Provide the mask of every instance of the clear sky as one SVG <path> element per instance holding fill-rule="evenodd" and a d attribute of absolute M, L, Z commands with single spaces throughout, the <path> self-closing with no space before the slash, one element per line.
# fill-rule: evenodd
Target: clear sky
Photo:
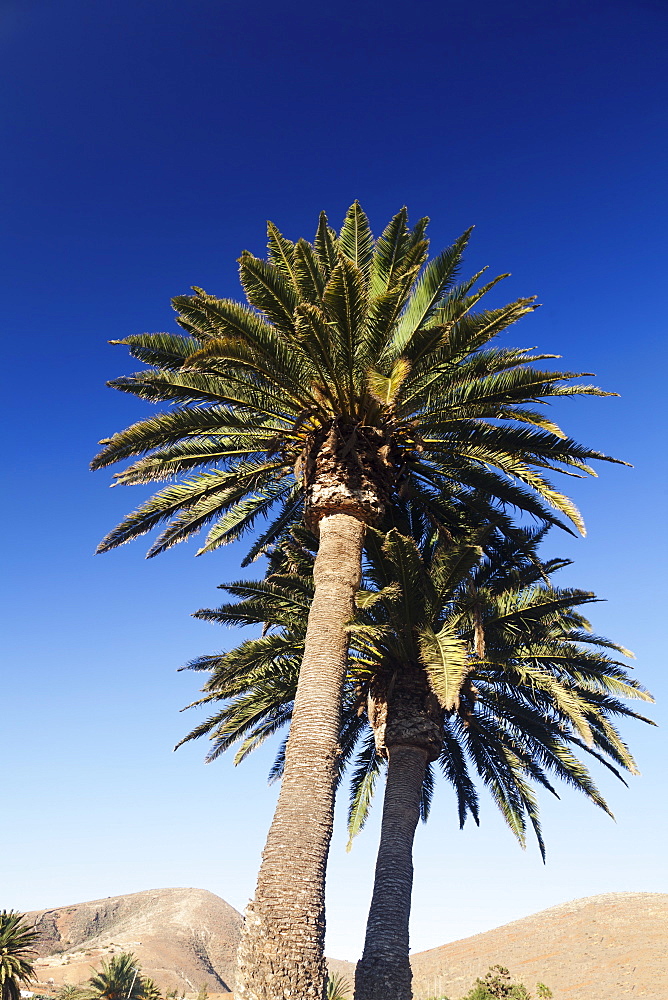
<path fill-rule="evenodd" d="M 195 543 L 145 562 L 142 542 L 93 558 L 95 544 L 140 498 L 139 489 L 108 489 L 110 474 L 86 471 L 97 441 L 147 412 L 140 402 L 104 387 L 105 380 L 133 369 L 123 350 L 106 342 L 136 332 L 175 329 L 168 299 L 195 284 L 221 296 L 237 296 L 236 258 L 244 247 L 262 253 L 268 217 L 293 238 L 312 235 L 321 208 L 337 226 L 351 200 L 359 197 L 377 233 L 403 203 L 414 218 L 429 214 L 435 252 L 475 223 L 467 267 L 511 271 L 502 298 L 536 293 L 545 306 L 507 334 L 505 342 L 562 354 L 562 367 L 590 372 L 622 398 L 565 402 L 555 414 L 571 435 L 633 463 L 636 468 L 602 467 L 599 480 L 572 486 L 590 529 L 586 541 L 553 536 L 550 548 L 577 561 L 563 579 L 608 598 L 592 613 L 596 628 L 636 650 L 638 675 L 657 696 L 654 718 L 665 723 L 665 345 L 668 7 L 663 0 L 485 0 L 341 1 L 336 4 L 225 0 L 3 0 L 0 15 L 2 98 L 4 405 L 10 427 L 3 441 L 3 612 L 6 617 L 0 737 L 2 784 L 0 907 L 39 908 L 168 885 L 210 888 L 241 910 L 250 896 L 276 793 L 264 784 L 269 752 L 235 770 L 227 759 L 203 766 L 204 746 L 170 750 L 196 719 L 177 710 L 197 696 L 197 676 L 175 671 L 188 658 L 236 643 L 238 636 L 188 617 L 217 600 L 216 584 L 241 576 L 237 547 L 194 560 Z M 544 868 L 533 845 L 523 854 L 485 800 L 481 827 L 457 831 L 453 798 L 441 788 L 429 826 L 418 830 L 412 944 L 419 951 L 572 898 L 615 890 L 668 891 L 663 833 L 668 825 L 665 728 L 624 727 L 644 775 L 626 789 L 599 773 L 617 823 L 566 792 L 558 803 L 541 796 L 549 860 Z M 377 836 L 373 823 L 348 856 L 341 821 L 332 848 L 328 922 L 328 954 L 355 959 L 361 949 Z"/>

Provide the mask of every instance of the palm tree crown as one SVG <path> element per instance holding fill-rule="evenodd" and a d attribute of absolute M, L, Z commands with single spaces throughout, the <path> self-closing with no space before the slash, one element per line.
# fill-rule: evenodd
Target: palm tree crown
<path fill-rule="evenodd" d="M 0 915 L 0 992 L 1 1000 L 20 1000 L 20 983 L 28 983 L 36 979 L 33 965 L 31 960 L 35 954 L 34 946 L 38 935 L 35 929 L 25 924 L 23 914 L 10 910 L 1 910 Z"/>
<path fill-rule="evenodd" d="M 103 1000 L 141 1000 L 144 996 L 144 982 L 140 974 L 137 960 L 134 954 L 125 952 L 110 957 L 109 962 L 103 962 L 101 970 L 89 978 L 87 985 L 88 995 Z"/>
<path fill-rule="evenodd" d="M 534 404 L 551 397 L 606 393 L 590 385 L 573 384 L 576 373 L 539 370 L 532 363 L 554 356 L 488 346 L 493 337 L 536 307 L 533 299 L 521 299 L 502 307 L 475 312 L 475 307 L 500 277 L 473 291 L 480 274 L 458 284 L 458 274 L 470 231 L 429 262 L 425 218 L 410 230 L 404 208 L 376 241 L 358 203 L 353 204 L 337 237 L 322 214 L 314 242 L 290 242 L 270 223 L 267 261 L 242 253 L 239 273 L 248 304 L 217 298 L 201 290 L 173 299 L 183 334 L 143 334 L 118 341 L 149 368 L 109 384 L 150 401 L 174 403 L 172 410 L 145 419 L 107 440 L 92 466 L 96 469 L 126 459 L 137 459 L 115 477 L 118 483 L 137 484 L 180 477 L 180 482 L 157 493 L 109 534 L 99 547 L 105 551 L 167 522 L 148 554 L 153 556 L 212 522 L 203 552 L 239 537 L 270 511 L 274 519 L 250 551 L 252 558 L 305 513 L 312 524 L 329 511 L 344 511 L 372 523 L 397 494 L 416 496 L 427 507 L 443 497 L 492 498 L 553 522 L 559 512 L 583 529 L 575 506 L 544 479 L 543 469 L 590 472 L 589 459 L 607 457 L 567 438 Z"/>
<path fill-rule="evenodd" d="M 421 697 L 435 696 L 440 707 L 438 731 L 428 730 L 425 747 L 436 738 L 438 752 L 430 754 L 455 792 L 462 827 L 468 815 L 480 820 L 475 775 L 486 785 L 514 835 L 524 844 L 527 820 L 545 853 L 531 781 L 554 793 L 549 773 L 579 789 L 595 804 L 609 811 L 578 752 L 595 758 L 621 778 L 620 769 L 638 773 L 632 756 L 612 721 L 614 716 L 644 719 L 619 699 L 653 700 L 614 653 L 630 656 L 628 650 L 595 633 L 579 609 L 598 600 L 591 591 L 555 587 L 549 577 L 570 563 L 567 559 L 539 560 L 535 549 L 545 533 L 525 530 L 510 541 L 497 532 L 480 546 L 471 538 L 458 544 L 416 543 L 393 530 L 385 536 L 373 529 L 368 535 L 366 573 L 353 626 L 341 729 L 339 769 L 352 765 L 349 831 L 352 839 L 364 826 L 378 776 L 387 761 L 386 743 L 392 741 L 392 696 L 412 670 L 425 676 Z M 217 709 L 177 745 L 206 735 L 212 743 L 207 762 L 236 745 L 235 765 L 290 722 L 313 587 L 311 576 L 315 541 L 306 531 L 296 531 L 272 555 L 266 580 L 241 581 L 221 587 L 236 599 L 214 609 L 202 609 L 194 617 L 227 625 L 264 625 L 263 635 L 246 640 L 228 652 L 197 657 L 184 668 L 208 673 L 201 698 L 191 706 L 214 705 Z M 427 817 L 435 778 L 428 766 L 423 791 L 423 818 Z M 284 743 L 269 774 L 273 781 L 282 774 Z"/>
<path fill-rule="evenodd" d="M 461 826 L 469 813 L 478 822 L 478 802 L 471 771 L 482 779 L 514 834 L 523 845 L 527 819 L 533 825 L 543 856 L 544 850 L 535 801 L 528 780 L 554 792 L 549 773 L 579 789 L 601 808 L 610 811 L 577 754 L 580 750 L 600 761 L 621 778 L 618 768 L 638 773 L 632 756 L 612 721 L 615 716 L 644 719 L 619 699 L 653 700 L 614 654 L 632 655 L 623 647 L 595 634 L 580 609 L 598 600 L 592 592 L 554 586 L 549 576 L 570 563 L 566 560 L 539 561 L 535 548 L 545 532 L 520 531 L 513 540 L 496 533 L 484 540 L 484 554 L 472 543 L 418 545 L 393 530 L 382 543 L 379 531 L 369 535 L 378 548 L 369 563 L 368 583 L 383 596 L 360 613 L 361 624 L 354 630 L 354 665 L 372 724 L 380 700 L 381 722 L 375 725 L 375 747 L 368 746 L 357 765 L 350 808 L 351 835 L 363 824 L 376 771 L 394 734 L 392 712 L 385 707 L 408 668 L 425 674 L 426 692 L 436 697 L 445 714 L 438 763 L 457 795 Z M 432 782 L 427 771 L 425 794 L 428 799 Z"/>

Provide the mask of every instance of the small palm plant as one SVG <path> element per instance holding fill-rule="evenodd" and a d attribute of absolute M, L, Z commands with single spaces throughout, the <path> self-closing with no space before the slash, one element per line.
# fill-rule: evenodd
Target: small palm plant
<path fill-rule="evenodd" d="M 90 977 L 86 985 L 88 996 L 97 1000 L 141 1000 L 144 996 L 144 985 L 136 957 L 131 953 L 125 952 L 112 956 L 108 963 L 103 961 L 101 970 Z"/>
<path fill-rule="evenodd" d="M 143 1000 L 162 1000 L 162 992 L 154 980 L 149 977 L 142 977 L 142 994 Z M 200 989 L 197 1000 L 202 1000 L 202 992 Z M 206 991 L 204 994 L 204 1000 L 206 1000 Z"/>
<path fill-rule="evenodd" d="M 328 977 L 326 1000 L 350 1000 L 352 991 L 349 983 L 340 973 L 334 973 Z"/>
<path fill-rule="evenodd" d="M 81 984 L 64 984 L 58 988 L 55 996 L 57 1000 L 87 1000 L 90 995 L 85 986 Z"/>
<path fill-rule="evenodd" d="M 20 1000 L 20 983 L 27 984 L 35 980 L 35 972 L 31 959 L 35 953 L 34 945 L 38 935 L 36 930 L 26 924 L 24 914 L 11 910 L 1 910 L 0 915 L 0 1000 Z"/>

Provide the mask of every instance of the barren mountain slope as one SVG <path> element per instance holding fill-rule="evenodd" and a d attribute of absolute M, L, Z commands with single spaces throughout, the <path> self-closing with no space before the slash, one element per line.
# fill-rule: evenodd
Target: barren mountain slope
<path fill-rule="evenodd" d="M 539 980 L 552 987 L 555 1000 L 624 1000 L 625 996 L 647 1000 L 668 1000 L 668 893 L 613 893 L 569 902 L 479 935 L 412 955 L 415 1000 L 444 995 L 458 1000 L 491 964 L 503 964 L 532 990 Z M 223 993 L 233 988 L 235 954 L 242 917 L 219 897 L 200 889 L 160 889 L 31 913 L 41 932 L 40 955 L 37 965 L 39 981 L 81 982 L 110 955 L 124 950 L 134 951 L 145 974 L 153 977 L 164 990 L 193 991 L 205 983 L 210 993 Z M 354 965 L 334 959 L 329 966 L 354 981 Z"/>
<path fill-rule="evenodd" d="M 536 983 L 541 981 L 550 986 L 556 1000 L 623 1000 L 626 996 L 648 1000 L 668 1000 L 668 894 L 627 892 L 590 897 L 557 906 L 493 930 L 412 956 L 415 1000 L 444 994 L 454 1000 L 466 993 L 477 976 L 483 976 L 489 966 L 497 963 L 505 966 L 533 992 Z"/>
<path fill-rule="evenodd" d="M 51 978 L 57 983 L 76 983 L 90 977 L 92 965 L 97 968 L 114 953 L 130 951 L 136 955 L 143 973 L 154 978 L 163 990 L 193 991 L 205 984 L 210 992 L 225 992 L 233 989 L 235 957 L 242 920 L 241 915 L 222 899 L 210 892 L 198 889 L 175 888 L 153 890 L 30 913 L 40 932 L 39 955 L 36 970 L 40 981 L 45 982 Z"/>

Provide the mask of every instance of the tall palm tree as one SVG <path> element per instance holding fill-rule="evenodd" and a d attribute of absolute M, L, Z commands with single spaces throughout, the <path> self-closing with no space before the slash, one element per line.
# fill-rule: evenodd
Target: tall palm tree
<path fill-rule="evenodd" d="M 88 996 L 100 1000 L 143 1000 L 144 994 L 144 982 L 141 976 L 136 956 L 131 953 L 124 952 L 112 956 L 108 962 L 103 962 L 101 970 L 92 975 L 86 984 Z"/>
<path fill-rule="evenodd" d="M 0 1000 L 20 1000 L 20 984 L 33 982 L 36 978 L 33 964 L 31 960 L 35 954 L 35 942 L 37 938 L 37 931 L 26 924 L 24 914 L 11 910 L 1 910 L 0 915 Z"/>
<path fill-rule="evenodd" d="M 434 781 L 430 762 L 436 760 L 456 792 L 461 826 L 469 813 L 479 822 L 475 774 L 487 785 L 512 832 L 524 844 L 527 821 L 533 826 L 542 853 L 544 849 L 531 781 L 554 792 L 548 772 L 578 788 L 601 808 L 608 809 L 576 751 L 590 753 L 619 775 L 619 767 L 635 772 L 634 761 L 611 723 L 611 715 L 638 716 L 619 701 L 619 696 L 650 698 L 604 650 L 625 651 L 592 633 L 578 609 L 596 599 L 590 592 L 556 589 L 548 583 L 548 577 L 568 561 L 540 562 L 535 550 L 542 533 L 525 532 L 522 540 L 487 539 L 484 560 L 472 544 L 422 546 L 425 565 L 413 545 L 394 531 L 380 545 L 381 533 L 369 532 L 367 583 L 375 588 L 359 593 L 361 622 L 354 628 L 341 736 L 341 767 L 357 753 L 353 775 L 349 826 L 352 838 L 363 826 L 379 771 L 388 765 L 381 838 L 364 955 L 357 972 L 357 1000 L 409 1000 L 411 993 L 408 935 L 412 880 L 412 843 L 419 815 L 426 817 Z M 265 624 L 266 633 L 222 655 L 201 657 L 188 666 L 210 673 L 200 703 L 224 704 L 185 739 L 207 735 L 213 742 L 209 761 L 241 741 L 235 764 L 290 720 L 306 626 L 312 560 L 304 534 L 276 553 L 268 580 L 240 582 L 224 588 L 238 600 L 197 616 L 226 624 Z M 271 774 L 279 777 L 283 765 L 282 750 Z"/>
<path fill-rule="evenodd" d="M 352 834 L 363 823 L 381 755 L 388 762 L 380 844 L 363 956 L 356 970 L 356 1000 L 411 1000 L 408 932 L 413 871 L 412 846 L 417 823 L 431 788 L 430 762 L 437 759 L 457 793 L 461 824 L 469 811 L 477 821 L 478 807 L 467 760 L 486 784 L 512 831 L 524 845 L 527 820 L 533 827 L 544 858 L 544 847 L 531 782 L 554 792 L 549 773 L 583 791 L 593 803 L 610 812 L 575 750 L 584 750 L 605 764 L 621 779 L 620 768 L 637 773 L 631 754 L 611 721 L 615 715 L 643 718 L 620 702 L 620 697 L 652 699 L 605 650 L 629 655 L 622 647 L 594 634 L 579 608 L 597 599 L 591 592 L 555 588 L 547 578 L 566 561 L 538 562 L 528 532 L 521 546 L 499 538 L 487 543 L 487 556 L 462 575 L 462 553 L 439 546 L 421 553 L 410 539 L 390 533 L 371 566 L 374 582 L 385 596 L 367 610 L 361 637 L 368 647 L 358 660 L 370 669 L 365 683 L 374 742 L 358 766 L 350 815 Z M 402 582 L 398 594 L 390 591 L 392 579 Z"/>
<path fill-rule="evenodd" d="M 153 556 L 210 524 L 204 552 L 236 539 L 270 514 L 270 526 L 254 541 L 249 560 L 302 520 L 320 536 L 314 595 L 280 797 L 263 856 L 255 898 L 248 911 L 240 951 L 239 993 L 243 997 L 321 996 L 324 990 L 324 873 L 331 832 L 341 694 L 347 654 L 346 624 L 352 613 L 366 524 L 376 523 L 400 496 L 409 496 L 431 516 L 447 522 L 450 502 L 475 504 L 480 515 L 501 523 L 506 504 L 559 524 L 561 514 L 583 529 L 575 506 L 544 478 L 544 470 L 591 472 L 588 461 L 607 457 L 569 439 L 533 405 L 550 397 L 603 393 L 594 387 L 573 384 L 574 373 L 539 370 L 531 364 L 548 356 L 488 345 L 496 335 L 536 307 L 533 298 L 475 313 L 475 306 L 499 278 L 473 291 L 480 274 L 458 285 L 457 277 L 469 232 L 429 262 L 424 219 L 410 230 L 403 209 L 375 241 L 359 204 L 353 204 L 337 237 L 322 214 L 314 241 L 290 242 L 269 223 L 269 256 L 266 262 L 245 251 L 240 258 L 241 280 L 248 304 L 218 299 L 201 290 L 173 299 L 183 333 L 132 336 L 120 341 L 149 368 L 109 384 L 150 401 L 175 403 L 175 408 L 141 421 L 108 440 L 92 465 L 97 469 L 124 459 L 136 459 L 116 477 L 119 483 L 139 484 L 172 478 L 178 480 L 131 513 L 99 546 L 102 552 L 167 523 L 148 553 Z"/>

